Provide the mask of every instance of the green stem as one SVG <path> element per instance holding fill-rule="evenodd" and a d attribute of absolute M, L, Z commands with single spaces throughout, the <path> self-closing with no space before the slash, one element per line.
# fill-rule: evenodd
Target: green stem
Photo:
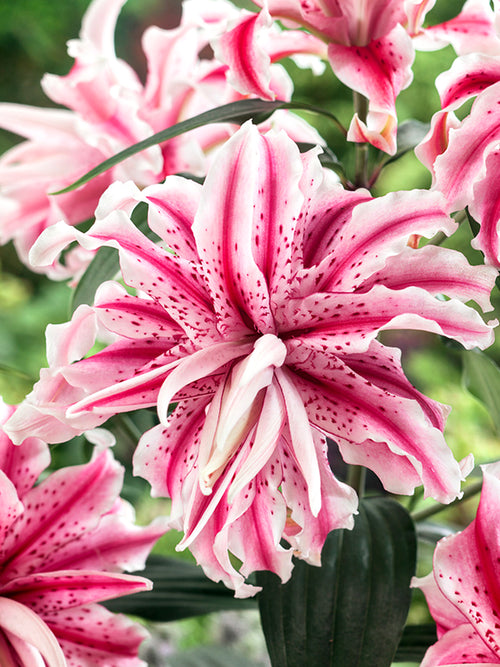
<path fill-rule="evenodd" d="M 368 187 L 368 143 L 355 143 L 355 177 L 354 182 L 357 187 Z M 354 111 L 357 113 L 359 119 L 364 123 L 366 123 L 368 109 L 368 102 L 367 98 L 357 92 L 353 92 Z"/>
<path fill-rule="evenodd" d="M 422 521 L 442 511 L 460 504 L 476 495 L 481 491 L 482 485 L 482 480 L 473 483 L 464 490 L 463 496 L 447 505 L 444 505 L 437 503 L 429 507 L 413 513 L 411 515 L 414 522 Z"/>
<path fill-rule="evenodd" d="M 362 466 L 352 465 L 348 466 L 347 482 L 357 493 L 360 499 L 364 494 L 365 483 L 366 473 L 366 468 Z"/>

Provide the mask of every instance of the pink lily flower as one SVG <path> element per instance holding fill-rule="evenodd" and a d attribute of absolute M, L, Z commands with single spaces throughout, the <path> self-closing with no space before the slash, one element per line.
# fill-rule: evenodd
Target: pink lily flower
<path fill-rule="evenodd" d="M 146 664 L 137 657 L 139 646 L 147 634 L 142 627 L 123 616 L 109 612 L 97 602 L 152 588 L 151 582 L 141 577 L 121 574 L 122 569 L 141 569 L 153 544 L 166 530 L 161 519 L 145 529 L 134 526 L 130 507 L 118 497 L 124 472 L 107 450 L 101 453 L 88 464 L 60 469 L 35 486 L 36 480 L 50 461 L 48 446 L 38 438 L 28 437 L 18 448 L 0 430 L 0 492 L 2 499 L 0 529 L 2 536 L 0 552 L 0 662 L 3 667 L 16 667 L 20 665 L 45 665 L 49 667 L 93 667 L 112 664 L 118 667 L 138 667 Z M 0 420 L 2 424 L 15 410 L 0 402 Z"/>
<path fill-rule="evenodd" d="M 143 35 L 143 49 L 148 63 L 148 75 L 144 86 L 130 65 L 115 56 L 114 31 L 119 12 L 126 0 L 93 0 L 85 14 L 79 39 L 69 41 L 69 52 L 76 60 L 67 76 L 44 75 L 42 87 L 50 99 L 68 108 L 63 110 L 43 109 L 14 104 L 0 103 L 0 126 L 28 139 L 0 157 L 0 196 L 3 214 L 0 224 L 0 244 L 13 240 L 21 260 L 29 266 L 29 251 L 42 230 L 61 220 L 74 226 L 91 218 L 100 197 L 111 181 L 132 179 L 140 186 L 161 182 L 168 173 L 189 172 L 200 175 L 205 173 L 210 154 L 235 131 L 236 127 L 227 123 L 210 125 L 172 140 L 162 146 L 155 146 L 118 165 L 77 191 L 63 195 L 51 195 L 74 181 L 99 163 L 123 149 L 169 126 L 217 106 L 245 98 L 226 81 L 227 66 L 214 58 L 208 59 L 200 55 L 207 46 L 210 36 L 223 30 L 228 20 L 241 14 L 232 4 L 187 2 L 185 14 L 179 27 L 169 31 L 150 26 Z M 43 270 L 53 279 L 79 278 L 93 254 L 80 248 L 66 255 L 64 263 L 55 258 L 53 265 Z M 304 121 L 284 110 L 263 126 L 264 131 L 272 124 L 286 128 L 296 140 L 313 143 L 323 143 L 318 133 Z M 293 85 L 281 65 L 272 65 L 269 84 L 280 99 L 290 99 Z"/>
<path fill-rule="evenodd" d="M 425 594 L 430 611 L 436 622 L 438 641 L 429 648 L 422 663 L 422 667 L 437 667 L 441 665 L 500 665 L 500 642 L 499 619 L 500 615 L 498 563 L 500 556 L 500 538 L 498 524 L 491 519 L 498 516 L 500 493 L 500 463 L 482 466 L 484 482 L 476 518 L 464 531 L 444 538 L 438 542 L 434 553 L 433 572 L 421 579 L 414 579 L 413 585 L 422 589 Z"/>
<path fill-rule="evenodd" d="M 487 0 L 468 0 L 458 16 L 445 23 L 427 28 L 423 27 L 426 14 L 435 3 L 431 0 L 400 0 L 363 2 L 356 0 L 341 3 L 336 0 L 254 0 L 263 9 L 259 15 L 240 19 L 236 27 L 224 34 L 214 45 L 220 59 L 229 65 L 235 86 L 266 99 L 272 99 L 272 93 L 267 87 L 269 58 L 259 47 L 259 41 L 279 40 L 290 45 L 287 55 L 306 52 L 325 57 L 318 42 L 326 43 L 328 60 L 335 74 L 346 86 L 368 98 L 369 106 L 366 122 L 355 113 L 351 122 L 347 139 L 358 142 L 368 142 L 383 151 L 393 155 L 396 150 L 397 117 L 395 103 L 398 94 L 411 83 L 414 49 L 433 50 L 452 44 L 459 55 L 480 49 L 497 53 L 499 42 L 495 30 L 493 13 Z M 310 34 L 297 31 L 271 34 L 269 15 L 284 22 L 287 27 L 298 25 L 304 27 Z"/>
<path fill-rule="evenodd" d="M 320 2 L 316 0 L 305 3 L 298 0 L 268 0 L 255 2 L 264 10 L 257 16 L 243 18 L 237 26 L 220 38 L 214 47 L 220 58 L 230 66 L 233 79 L 240 88 L 268 99 L 272 96 L 266 87 L 267 71 L 266 62 L 258 45 L 258 40 L 264 41 L 277 39 L 284 44 L 288 41 L 289 49 L 284 54 L 307 52 L 328 58 L 334 72 L 345 85 L 367 97 L 370 101 L 367 123 L 354 116 L 348 136 L 352 141 L 368 141 L 380 149 L 393 154 L 396 149 L 395 137 L 396 123 L 395 99 L 401 90 L 410 84 L 412 77 L 411 69 L 414 53 L 410 38 L 400 23 L 405 17 L 401 1 L 361 3 L 353 1 L 341 4 L 335 1 Z M 299 25 L 305 27 L 311 35 L 296 30 L 275 35 L 270 34 L 269 16 L 286 21 L 286 25 Z"/>
<path fill-rule="evenodd" d="M 500 103 L 500 80 L 484 88 L 477 97 L 468 116 L 462 122 L 458 121 L 450 111 L 438 112 L 434 117 L 431 131 L 424 141 L 416 150 L 416 154 L 433 173 L 433 189 L 442 193 L 446 198 L 449 211 L 457 211 L 468 206 L 471 213 L 481 226 L 480 232 L 473 242 L 474 247 L 482 251 L 487 262 L 500 268 L 500 250 L 498 228 L 500 217 L 500 207 L 498 195 L 498 143 L 500 139 L 500 127 L 497 110 Z"/>
<path fill-rule="evenodd" d="M 411 235 L 431 237 L 441 230 L 450 235 L 457 226 L 446 214 L 439 193 L 401 191 L 374 200 L 366 190 L 345 191 L 319 163 L 316 150 L 302 155 L 284 132 L 262 135 L 249 122 L 221 149 L 202 185 L 174 176 L 141 191 L 131 184 L 114 184 L 101 199 L 96 223 L 86 235 L 63 223 L 46 231 L 32 251 L 32 260 L 49 263 L 65 244 L 76 239 L 89 250 L 104 245 L 118 248 L 124 282 L 139 291 L 134 297 L 113 281 L 100 287 L 93 307 L 81 306 L 68 324 L 51 327 L 47 333 L 50 367 L 7 425 L 12 439 L 21 441 L 29 428 L 46 439 L 63 439 L 104 422 L 110 414 L 157 405 L 161 424 L 143 435 L 135 455 L 135 472 L 151 482 L 153 495 L 172 497 L 172 524 L 185 532 L 180 548 L 189 546 L 210 577 L 224 582 L 242 596 L 254 592 L 243 580 L 252 570 L 271 569 L 285 581 L 291 570 L 291 551 L 280 545 L 283 537 L 302 558 L 317 564 L 326 534 L 334 528 L 350 526 L 357 502 L 353 490 L 336 480 L 327 464 L 325 435 L 336 441 L 346 462 L 371 467 L 391 493 L 410 493 L 423 482 L 426 493 L 446 503 L 457 496 L 469 463 L 457 464 L 442 435 L 447 409 L 419 393 L 404 376 L 398 350 L 385 347 L 375 339 L 381 330 L 405 328 L 435 332 L 460 341 L 466 347 L 490 345 L 493 331 L 464 301 L 475 299 L 485 308 L 497 272 L 490 267 L 471 267 L 460 253 L 432 246 L 416 249 L 407 245 Z M 128 215 L 139 200 L 149 203 L 149 223 L 167 248 L 150 241 L 132 225 Z M 84 359 L 100 328 L 116 340 L 102 351 Z M 240 573 L 232 566 L 227 552 L 235 554 L 243 563 Z M 442 293 L 452 298 L 446 302 L 435 297 Z M 170 416 L 169 405 L 178 405 Z"/>

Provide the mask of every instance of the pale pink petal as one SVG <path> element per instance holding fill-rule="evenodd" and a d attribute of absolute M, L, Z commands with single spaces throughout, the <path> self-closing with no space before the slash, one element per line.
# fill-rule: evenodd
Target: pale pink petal
<path fill-rule="evenodd" d="M 0 103 L 0 127 L 14 133 L 37 142 L 51 146 L 70 143 L 76 145 L 80 143 L 77 138 L 76 129 L 77 120 L 74 114 L 70 111 L 62 109 L 46 109 L 11 103 Z"/>
<path fill-rule="evenodd" d="M 85 305 L 81 305 L 75 312 L 71 322 L 55 325 L 49 325 L 46 332 L 47 342 L 47 357 L 49 364 L 58 367 L 68 365 L 81 358 L 87 353 L 94 343 L 96 334 L 95 315 L 93 309 Z"/>
<path fill-rule="evenodd" d="M 316 518 L 311 512 L 307 496 L 297 469 L 288 453 L 292 451 L 289 442 L 287 448 L 283 448 L 282 456 L 283 478 L 281 485 L 283 495 L 291 512 L 290 517 L 285 527 L 284 537 L 292 545 L 295 555 L 318 567 L 321 563 L 321 553 L 326 537 L 331 530 L 342 528 L 352 529 L 354 523 L 353 516 L 357 510 L 358 499 L 356 494 L 351 487 L 337 480 L 332 473 L 327 457 L 326 444 L 318 432 L 313 431 L 320 473 L 322 502 L 320 510 Z"/>
<path fill-rule="evenodd" d="M 446 203 L 439 193 L 420 190 L 394 192 L 368 201 L 360 198 L 349 219 L 340 227 L 341 233 L 332 245 L 332 250 L 310 274 L 320 278 L 316 280 L 315 291 L 351 291 L 362 286 L 372 273 L 383 268 L 389 256 L 400 254 L 407 246 L 409 237 L 413 234 L 430 238 L 440 231 L 448 235 L 456 230 L 456 224 L 446 213 Z"/>
<path fill-rule="evenodd" d="M 109 665 L 115 667 L 147 667 L 145 663 L 137 657 L 139 646 L 148 635 L 147 631 L 139 624 L 133 622 L 124 615 L 113 614 L 100 605 L 94 604 L 69 609 L 65 609 L 58 613 L 44 614 L 44 619 L 56 637 L 64 652 L 68 667 L 94 667 L 98 665 Z"/>
<path fill-rule="evenodd" d="M 432 571 L 429 574 L 421 578 L 414 577 L 411 584 L 412 587 L 421 589 L 425 595 L 427 604 L 433 618 L 436 622 L 437 626 L 437 636 L 440 638 L 451 629 L 464 623 L 464 615 L 442 594 Z"/>
<path fill-rule="evenodd" d="M 495 57 L 478 54 L 471 54 L 455 60 L 449 70 L 439 75 L 436 80 L 436 84 L 443 109 L 455 109 L 459 107 L 468 99 L 479 94 L 488 87 L 500 81 L 500 56 Z"/>
<path fill-rule="evenodd" d="M 214 552 L 218 554 L 229 548 L 242 562 L 241 572 L 246 578 L 252 571 L 267 570 L 275 572 L 285 583 L 289 578 L 293 567 L 289 550 L 280 545 L 287 509 L 279 488 L 281 476 L 280 466 L 274 465 L 271 460 L 233 499 L 224 529 L 214 539 Z"/>
<path fill-rule="evenodd" d="M 9 534 L 13 525 L 17 519 L 22 513 L 23 509 L 23 505 L 19 498 L 16 488 L 4 472 L 0 469 L 0 533 L 1 543 L 3 543 Z"/>
<path fill-rule="evenodd" d="M 221 342 L 206 349 L 202 349 L 187 357 L 171 372 L 162 385 L 158 399 L 158 408 L 160 420 L 166 425 L 168 421 L 168 407 L 179 390 L 190 383 L 212 374 L 230 361 L 242 356 L 251 351 L 253 346 L 251 342 L 242 344 L 238 342 Z"/>
<path fill-rule="evenodd" d="M 150 526 L 140 527 L 133 524 L 130 518 L 116 513 L 103 515 L 95 531 L 88 532 L 61 546 L 56 550 L 47 554 L 42 565 L 38 566 L 38 572 L 47 572 L 54 570 L 74 569 L 89 570 L 100 570 L 109 572 L 132 571 L 142 570 L 145 566 L 145 561 L 154 544 L 167 530 L 166 520 L 158 517 Z"/>
<path fill-rule="evenodd" d="M 378 121 L 380 116 L 371 117 L 372 130 L 379 130 L 391 152 L 395 153 L 395 141 L 393 137 L 388 141 L 387 137 L 395 133 L 396 123 L 395 100 L 399 93 L 410 84 L 412 77 L 411 67 L 414 57 L 413 47 L 410 38 L 402 26 L 397 25 L 391 32 L 365 46 L 344 46 L 334 43 L 329 44 L 328 57 L 334 73 L 345 85 L 367 97 L 369 101 L 369 112 L 381 115 L 383 122 Z M 390 116 L 394 121 L 387 121 Z"/>
<path fill-rule="evenodd" d="M 126 0 L 93 0 L 82 20 L 82 27 L 80 33 L 80 38 L 82 41 L 92 45 L 96 50 L 104 56 L 109 58 L 114 57 L 115 53 L 114 46 L 114 35 L 117 18 Z"/>
<path fill-rule="evenodd" d="M 465 664 L 471 667 L 488 666 L 492 667 L 499 664 L 498 654 L 491 651 L 485 643 L 474 631 L 470 624 L 462 623 L 448 632 L 436 643 L 429 648 L 421 663 L 421 667 L 452 667 Z"/>
<path fill-rule="evenodd" d="M 435 4 L 436 0 L 404 0 L 404 6 L 407 19 L 406 24 L 407 33 L 414 37 L 420 33 L 427 13 Z"/>
<path fill-rule="evenodd" d="M 312 515 L 316 518 L 321 508 L 321 486 L 319 464 L 311 426 L 303 399 L 295 384 L 293 374 L 283 369 L 276 369 L 276 380 L 282 392 L 286 411 L 291 443 L 291 452 L 302 474 L 305 483 L 307 487 L 309 504 Z"/>
<path fill-rule="evenodd" d="M 436 178 L 434 187 L 445 195 L 449 203 L 450 210 L 459 210 L 472 203 L 474 198 L 473 191 L 474 183 L 482 178 L 485 172 L 485 161 L 488 153 L 495 149 L 500 137 L 500 121 L 498 113 L 495 113 L 500 99 L 500 82 L 486 88 L 476 99 L 469 115 L 458 129 L 451 129 L 449 133 L 449 144 L 447 150 L 438 156 L 434 164 Z"/>
<path fill-rule="evenodd" d="M 496 267 L 500 267 L 500 242 L 499 233 L 500 211 L 500 198 L 499 194 L 500 180 L 500 149 L 496 148 L 489 153 L 485 161 L 485 174 L 484 178 L 476 182 L 473 189 L 474 197 L 469 209 L 472 215 L 481 225 L 479 233 L 472 242 L 473 247 L 483 251 L 486 261 Z"/>
<path fill-rule="evenodd" d="M 442 502 L 448 502 L 458 495 L 460 490 L 461 471 L 445 442 L 441 431 L 435 427 L 416 401 L 394 394 L 371 383 L 345 365 L 336 357 L 321 356 L 305 346 L 303 340 L 300 346 L 296 344 L 296 353 L 290 356 L 289 366 L 297 369 L 294 381 L 305 405 L 311 424 L 334 440 L 339 440 L 346 453 L 370 440 L 387 444 L 388 450 L 380 452 L 385 457 L 390 451 L 395 457 L 406 456 L 417 471 L 424 484 L 427 495 L 431 495 Z M 414 478 L 403 479 L 400 474 L 385 480 L 390 490 L 393 483 L 400 491 L 402 483 L 406 485 L 406 492 L 411 493 L 414 487 Z M 374 454 L 368 447 L 366 452 L 356 456 L 364 456 L 368 466 L 370 457 Z"/>
<path fill-rule="evenodd" d="M 47 667 L 66 667 L 67 664 L 62 650 L 53 634 L 37 613 L 33 612 L 30 608 L 14 600 L 0 596 L 0 628 L 5 632 L 34 647 L 46 662 Z"/>
<path fill-rule="evenodd" d="M 141 577 L 90 570 L 63 570 L 29 575 L 16 578 L 2 588 L 3 595 L 8 595 L 10 599 L 28 606 L 32 610 L 43 617 L 48 614 L 94 602 L 103 601 L 141 591 L 151 590 L 152 582 Z"/>
<path fill-rule="evenodd" d="M 213 400 L 208 408 L 205 425 L 200 435 L 200 446 L 198 460 L 201 491 L 209 494 L 214 483 L 223 472 L 228 462 L 261 417 L 264 406 L 262 400 L 263 390 L 268 388 L 273 382 L 274 369 L 281 367 L 285 360 L 287 351 L 283 341 L 271 334 L 267 334 L 257 339 L 254 348 L 248 356 L 234 365 L 225 382 L 221 384 Z M 265 427 L 257 428 L 252 448 L 262 467 L 269 456 L 279 434 L 271 424 L 270 434 L 266 432 Z M 284 409 L 278 419 L 281 426 L 284 420 Z M 232 484 L 229 496 L 230 500 L 234 491 Z M 257 462 L 254 458 L 253 465 Z"/>
<path fill-rule="evenodd" d="M 129 285 L 146 292 L 160 301 L 168 313 L 182 325 L 188 335 L 196 337 L 201 328 L 210 328 L 213 314 L 207 293 L 201 280 L 194 272 L 189 262 L 166 251 L 144 237 L 121 211 L 117 211 L 94 225 L 86 235 L 90 245 L 99 244 L 118 248 L 120 253 L 120 262 L 124 278 Z M 189 303 L 189 308 L 185 308 L 186 299 Z"/>
<path fill-rule="evenodd" d="M 150 228 L 177 254 L 187 260 L 197 261 L 196 244 L 192 230 L 192 226 L 196 211 L 199 205 L 202 187 L 192 180 L 175 176 L 171 176 L 165 183 L 159 186 L 150 186 L 143 191 L 143 195 L 150 204 L 149 208 L 148 221 Z"/>
<path fill-rule="evenodd" d="M 431 120 L 431 127 L 425 138 L 422 141 L 415 149 L 415 153 L 417 157 L 422 163 L 432 173 L 433 187 L 435 183 L 435 177 L 434 164 L 437 157 L 443 153 L 447 149 L 449 142 L 449 135 L 450 129 L 460 127 L 461 123 L 453 112 L 441 111 L 437 111 L 433 116 Z"/>
<path fill-rule="evenodd" d="M 342 361 L 355 372 L 377 386 L 393 394 L 417 401 L 430 421 L 437 428 L 443 431 L 450 408 L 429 398 L 417 390 L 408 380 L 404 374 L 401 363 L 401 351 L 396 348 L 389 348 L 374 340 L 370 345 L 369 354 L 350 354 L 342 357 Z"/>
<path fill-rule="evenodd" d="M 497 276 L 496 270 L 491 267 L 470 265 L 462 254 L 456 251 L 431 245 L 419 249 L 405 248 L 399 255 L 388 258 L 385 267 L 377 272 L 363 285 L 366 290 L 372 285 L 380 284 L 393 289 L 404 289 L 413 285 L 423 289 L 434 295 L 443 294 L 466 302 L 472 299 L 476 301 L 485 312 L 492 310 L 490 294 Z M 484 235 L 477 244 L 483 244 L 491 218 L 486 216 L 486 224 L 481 225 Z M 499 213 L 489 234 L 495 234 L 496 220 L 500 219 Z M 499 174 L 495 168 L 491 175 Z M 478 221 L 483 220 L 483 216 L 478 216 Z M 487 259 L 491 262 L 491 253 Z M 481 201 L 479 195 L 476 201 Z"/>
<path fill-rule="evenodd" d="M 84 391 L 69 384 L 58 369 L 41 369 L 39 381 L 14 414 L 4 425 L 4 430 L 15 444 L 20 444 L 27 438 L 34 436 L 42 438 L 46 442 L 64 442 L 85 431 L 100 425 L 105 419 L 91 414 L 83 414 L 72 420 L 65 419 L 65 413 L 67 406 L 82 399 Z"/>
<path fill-rule="evenodd" d="M 366 293 L 346 293 L 341 302 L 334 294 L 321 293 L 300 299 L 290 300 L 279 313 L 280 328 L 282 332 L 293 331 L 305 341 L 309 341 L 319 349 L 326 344 L 337 353 L 357 353 L 366 351 L 380 330 L 401 329 L 411 329 L 427 331 L 457 339 L 468 349 L 477 346 L 487 347 L 492 344 L 495 321 L 486 325 L 478 314 L 457 300 L 442 301 L 415 287 L 398 290 L 390 290 L 381 285 L 376 285 Z"/>
<path fill-rule="evenodd" d="M 48 446 L 42 441 L 37 438 L 29 437 L 22 443 L 22 447 L 15 447 L 6 434 L 0 429 L 0 469 L 9 479 L 15 487 L 20 498 L 34 485 L 40 474 L 50 464 L 50 455 Z M 6 405 L 0 398 L 0 424 L 4 423 L 15 411 L 15 407 Z"/>
<path fill-rule="evenodd" d="M 221 333 L 231 330 L 234 337 L 248 330 L 248 320 L 264 333 L 274 333 L 275 327 L 270 308 L 270 297 L 281 281 L 286 281 L 290 270 L 288 262 L 293 232 L 303 199 L 298 184 L 303 167 L 298 150 L 284 134 L 261 136 L 253 125 L 247 124 L 225 146 L 219 154 L 220 167 L 210 171 L 205 182 L 204 191 L 193 227 L 199 253 L 206 271 L 219 318 L 218 328 Z"/>
<path fill-rule="evenodd" d="M 259 35 L 272 24 L 270 15 L 264 10 L 257 14 L 252 14 L 244 16 L 235 27 L 225 33 L 214 44 L 214 51 L 216 58 L 229 66 L 229 83 L 237 89 L 240 93 L 247 94 L 251 93 L 263 99 L 271 100 L 275 98 L 274 92 L 270 87 L 271 74 L 270 69 L 271 60 L 269 55 L 259 44 Z"/>
<path fill-rule="evenodd" d="M 205 409 L 212 396 L 210 394 L 187 402 L 181 402 L 176 408 L 170 418 L 167 426 L 159 425 L 149 430 L 141 438 L 133 458 L 134 468 L 134 474 L 142 477 L 148 481 L 152 487 L 151 492 L 153 497 L 168 497 L 172 498 L 171 516 L 173 521 L 177 521 L 183 514 L 182 487 L 187 474 L 192 470 L 196 463 L 199 443 L 199 436 L 205 416 Z M 180 524 L 174 527 L 181 528 Z"/>
<path fill-rule="evenodd" d="M 110 331 L 114 331 L 124 337 L 138 340 L 146 338 L 155 340 L 164 339 L 162 352 L 171 347 L 182 338 L 184 338 L 184 331 L 167 313 L 163 307 L 155 301 L 129 295 L 123 287 L 117 283 L 107 282 L 100 285 L 95 297 L 94 305 L 97 309 L 97 316 L 100 323 Z"/>
<path fill-rule="evenodd" d="M 500 40 L 495 29 L 494 21 L 495 16 L 488 0 L 467 0 L 458 16 L 447 21 L 424 29 L 415 39 L 415 47 L 420 50 L 429 51 L 442 48 L 451 43 L 457 54 L 461 55 L 474 52 L 496 54 L 500 53 Z"/>
<path fill-rule="evenodd" d="M 229 490 L 228 499 L 230 503 L 237 494 L 242 491 L 243 487 L 249 484 L 265 465 L 275 450 L 284 425 L 286 413 L 280 391 L 274 382 L 266 388 L 265 397 L 263 401 L 250 452 L 234 479 Z"/>
<path fill-rule="evenodd" d="M 357 114 L 354 114 L 350 124 L 347 136 L 348 141 L 360 143 L 369 143 L 378 149 L 391 155 L 395 155 L 397 148 L 396 140 L 397 128 L 397 120 L 395 116 L 390 114 L 370 111 L 367 116 L 366 123 L 360 120 Z"/>
<path fill-rule="evenodd" d="M 40 571 L 48 555 L 57 547 L 62 546 L 95 527 L 101 514 L 108 511 L 121 489 L 123 474 L 121 467 L 114 461 L 108 450 L 88 464 L 61 469 L 55 472 L 39 485 L 33 488 L 24 498 L 25 512 L 17 519 L 15 532 L 11 532 L 2 543 L 1 550 L 3 561 L 3 576 L 17 577 Z M 33 521 L 32 507 L 38 510 L 37 521 Z M 46 538 L 50 531 L 50 541 Z"/>

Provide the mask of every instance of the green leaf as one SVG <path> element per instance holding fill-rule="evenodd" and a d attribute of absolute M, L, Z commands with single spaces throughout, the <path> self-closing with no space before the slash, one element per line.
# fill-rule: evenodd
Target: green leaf
<path fill-rule="evenodd" d="M 2 364 L 0 364 L 0 396 L 4 399 L 6 403 L 13 405 L 20 403 L 31 390 L 35 382 L 35 380 L 22 372 Z"/>
<path fill-rule="evenodd" d="M 254 599 L 238 599 L 234 597 L 234 592 L 220 583 L 216 583 L 208 579 L 200 568 L 190 563 L 172 558 L 152 554 L 148 559 L 145 570 L 135 573 L 153 580 L 153 590 L 134 594 L 106 602 L 105 606 L 112 611 L 135 615 L 148 620 L 165 622 L 225 610 L 241 610 L 257 607 Z"/>
<path fill-rule="evenodd" d="M 493 360 L 480 350 L 475 349 L 461 352 L 463 367 L 463 382 L 468 391 L 481 401 L 486 407 L 494 423 L 497 433 L 500 433 L 500 368 Z"/>
<path fill-rule="evenodd" d="M 92 304 L 96 291 L 101 284 L 107 280 L 113 279 L 119 273 L 119 257 L 117 249 L 108 247 L 101 247 L 96 254 L 81 278 L 74 292 L 71 307 L 71 313 L 75 311 L 78 306 L 84 304 Z M 131 217 L 132 221 L 141 232 L 147 237 L 155 242 L 159 241 L 159 237 L 149 228 L 147 221 L 147 212 L 148 208 L 146 203 L 142 202 L 134 209 Z"/>
<path fill-rule="evenodd" d="M 470 212 L 468 207 L 465 208 L 466 217 L 470 227 L 473 236 L 477 236 L 480 230 L 480 226 L 478 222 L 474 219 Z"/>
<path fill-rule="evenodd" d="M 408 661 L 421 662 L 428 648 L 437 641 L 436 627 L 433 623 L 418 625 L 411 625 L 405 628 L 393 662 L 404 662 Z"/>
<path fill-rule="evenodd" d="M 264 588 L 259 595 L 259 605 L 263 627 L 272 664 L 276 667 L 328 667 L 389 667 L 394 656 L 403 630 L 411 598 L 410 580 L 415 568 L 416 540 L 413 524 L 406 510 L 393 500 L 386 498 L 373 498 L 362 501 L 353 531 L 341 530 L 331 531 L 322 552 L 322 568 L 317 568 L 296 560 L 291 580 L 282 586 L 277 575 L 267 572 L 257 573 L 257 583 Z"/>
<path fill-rule="evenodd" d="M 397 152 L 385 161 L 386 165 L 398 159 L 411 150 L 412 150 L 423 140 L 430 128 L 430 124 L 421 122 L 415 119 L 409 119 L 399 124 L 397 134 Z"/>
<path fill-rule="evenodd" d="M 208 124 L 226 122 L 241 124 L 250 119 L 257 123 L 263 122 L 275 111 L 279 109 L 298 109 L 308 111 L 326 116 L 331 120 L 344 132 L 344 128 L 333 114 L 325 110 L 306 103 L 277 101 L 267 101 L 256 99 L 249 99 L 230 103 L 208 111 L 176 124 L 148 138 L 129 147 L 101 163 L 69 186 L 52 194 L 63 194 L 79 187 L 126 159 L 152 146 L 159 144 L 184 133 Z"/>

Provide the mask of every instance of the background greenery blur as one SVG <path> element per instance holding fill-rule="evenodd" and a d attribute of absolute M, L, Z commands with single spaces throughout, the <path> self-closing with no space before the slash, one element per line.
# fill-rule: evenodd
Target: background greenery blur
<path fill-rule="evenodd" d="M 66 55 L 66 40 L 77 37 L 88 0 L 18 0 L 14 2 L 0 1 L 0 100 L 38 106 L 52 106 L 41 90 L 39 83 L 45 71 L 64 75 L 71 68 L 72 60 Z M 40 367 L 46 365 L 44 333 L 47 324 L 65 321 L 69 313 L 70 289 L 64 284 L 54 283 L 22 267 L 10 244 L 0 249 L 0 392 L 12 401 L 19 401 L 37 378 Z M 447 439 L 458 459 L 474 448 L 478 462 L 499 458 L 498 433 L 491 417 L 484 408 L 463 386 L 460 351 L 444 345 L 436 336 L 416 334 L 387 337 L 387 341 L 402 347 L 407 372 L 414 383 L 428 395 L 453 407 L 447 430 Z M 128 0 L 119 19 L 116 36 L 117 53 L 129 62 L 145 78 L 146 63 L 140 47 L 140 35 L 150 23 L 166 28 L 174 26 L 179 19 L 180 5 L 178 0 Z M 427 123 L 439 104 L 434 82 L 437 75 L 449 67 L 454 57 L 453 51 L 449 48 L 439 52 L 417 54 L 413 85 L 399 96 L 398 109 L 400 121 L 411 117 Z M 291 62 L 287 65 L 295 83 L 295 97 L 329 109 L 348 127 L 352 113 L 352 97 L 327 68 L 321 77 L 313 77 L 310 71 L 300 69 Z M 246 623 L 257 624 L 254 615 L 244 621 L 232 619 L 223 627 L 207 617 L 182 623 L 159 638 L 167 645 L 165 656 L 169 652 L 171 642 L 186 648 L 219 634 L 219 639 L 229 632 L 227 628 L 243 623 L 243 636 Z M 430 177 L 411 152 L 385 169 L 377 185 L 376 195 L 392 190 L 429 186 Z M 348 170 L 352 168 L 352 145 L 345 145 L 336 129 L 323 118 L 307 118 L 313 121 Z M 113 427 L 121 443 L 121 450 L 126 458 L 134 448 L 134 429 L 137 425 L 117 420 Z M 428 17 L 433 24 L 458 14 L 462 0 L 447 0 L 438 4 Z M 447 519 L 458 528 L 470 521 L 476 504 L 474 500 L 448 512 Z M 481 263 L 481 256 L 470 249 L 470 230 L 464 225 L 462 231 L 448 243 L 465 251 L 472 263 Z M 266 664 L 259 641 L 250 633 L 249 643 L 256 642 L 258 646 L 244 648 L 246 655 L 258 655 L 259 664 Z M 0 135 L 0 153 L 12 146 L 19 138 L 1 130 Z M 55 458 L 64 463 L 75 462 L 78 456 L 61 446 Z M 148 490 L 129 479 L 129 497 L 134 499 Z M 148 520 L 158 510 L 146 503 L 140 510 L 141 519 Z M 171 553 L 178 537 L 172 534 L 164 540 L 162 550 Z M 424 568 L 429 569 L 431 549 L 424 549 Z M 491 354 L 498 361 L 500 357 L 497 344 Z M 243 1 L 238 4 L 250 7 L 251 3 Z M 154 656 L 149 658 L 151 665 L 156 664 Z M 80 443 L 79 452 L 85 451 Z"/>

